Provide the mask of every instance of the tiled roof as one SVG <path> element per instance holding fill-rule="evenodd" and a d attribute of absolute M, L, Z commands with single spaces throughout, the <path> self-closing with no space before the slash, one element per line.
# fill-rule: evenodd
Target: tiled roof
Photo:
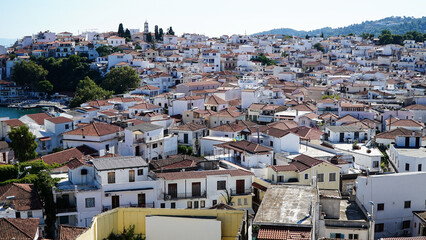
<path fill-rule="evenodd" d="M 47 119 L 51 118 L 48 114 L 44 113 L 37 113 L 35 114 L 29 114 L 25 115 L 27 116 L 37 123 L 37 124 L 42 125 L 44 125 L 44 120 Z"/>
<path fill-rule="evenodd" d="M 396 139 L 397 136 L 412 136 L 413 132 L 416 136 L 420 136 L 421 138 L 421 134 L 420 132 L 416 132 L 403 128 L 397 128 L 392 130 L 380 133 L 375 136 L 376 140 L 377 138 L 388 139 Z"/>
<path fill-rule="evenodd" d="M 29 218 L 25 219 L 21 218 L 0 218 L 0 239 L 6 239 L 25 240 L 29 239 L 30 240 L 34 239 L 38 231 L 38 227 L 40 219 L 38 218 Z"/>
<path fill-rule="evenodd" d="M 247 170 L 235 169 L 231 169 L 229 170 L 220 170 L 198 171 L 194 171 L 178 172 L 160 173 L 156 173 L 157 178 L 162 178 L 166 180 L 191 179 L 198 178 L 206 178 L 207 176 L 216 175 L 221 175 L 242 176 L 250 176 L 254 175 L 253 173 Z"/>
<path fill-rule="evenodd" d="M 14 196 L 14 199 L 10 200 L 14 206 L 13 208 L 18 211 L 37 210 L 42 209 L 42 205 L 38 194 L 33 184 L 26 184 L 10 183 L 12 184 L 5 185 L 0 187 L 0 201 L 5 201 L 8 196 Z"/>
<path fill-rule="evenodd" d="M 194 131 L 206 128 L 206 126 L 204 125 L 193 123 L 188 123 L 172 128 L 172 130 L 191 131 Z"/>
<path fill-rule="evenodd" d="M 310 240 L 311 238 L 311 228 L 296 227 L 278 226 L 269 226 L 263 225 L 262 227 L 261 225 L 257 236 L 258 239 L 267 240 Z"/>
<path fill-rule="evenodd" d="M 11 119 L 7 120 L 2 121 L 8 125 L 8 126 L 13 127 L 17 127 L 24 124 L 23 122 L 18 119 Z"/>
<path fill-rule="evenodd" d="M 285 120 L 283 121 L 279 121 L 271 123 L 266 126 L 271 127 L 278 129 L 285 130 L 294 128 L 298 126 L 296 122 L 289 120 Z"/>
<path fill-rule="evenodd" d="M 246 126 L 237 124 L 235 123 L 226 123 L 210 129 L 210 130 L 224 132 L 239 132 L 247 128 Z"/>
<path fill-rule="evenodd" d="M 150 164 L 155 170 L 166 169 L 179 169 L 193 167 L 197 166 L 198 161 L 199 162 L 204 161 L 204 158 L 186 155 L 175 155 L 171 156 L 167 157 L 169 158 L 158 160 L 151 160 Z"/>
<path fill-rule="evenodd" d="M 211 105 L 219 105 L 226 104 L 227 102 L 221 98 L 215 95 L 211 95 L 213 96 L 210 96 L 206 102 L 206 104 Z"/>
<path fill-rule="evenodd" d="M 322 131 L 304 126 L 300 127 L 298 127 L 287 130 L 289 131 L 295 134 L 296 134 L 302 138 L 312 140 L 320 140 L 322 135 L 325 133 Z"/>
<path fill-rule="evenodd" d="M 344 116 L 336 120 L 336 121 L 341 122 L 358 122 L 359 120 L 351 115 L 349 114 L 348 114 Z"/>
<path fill-rule="evenodd" d="M 112 157 L 93 159 L 92 162 L 96 169 L 99 171 L 114 169 L 121 168 L 132 168 L 145 167 L 149 165 L 147 163 L 142 157 L 138 156 L 128 156 L 124 157 Z"/>
<path fill-rule="evenodd" d="M 122 129 L 121 128 L 117 126 L 99 122 L 96 122 L 89 124 L 71 131 L 65 133 L 62 135 L 67 135 L 96 136 L 103 136 L 115 133 L 122 131 Z"/>
<path fill-rule="evenodd" d="M 88 229 L 84 227 L 69 226 L 63 225 L 59 225 L 58 233 L 59 237 L 58 240 L 73 240 L 75 239 L 81 234 Z"/>
<path fill-rule="evenodd" d="M 406 106 L 405 109 L 414 110 L 421 110 L 425 111 L 426 109 L 426 105 L 422 104 L 413 104 L 415 105 Z"/>
<path fill-rule="evenodd" d="M 41 158 L 46 164 L 51 165 L 55 163 L 62 164 L 63 164 L 69 161 L 70 159 L 75 158 L 81 159 L 85 154 L 82 153 L 79 149 L 75 148 L 70 148 L 72 149 L 68 149 L 58 152 L 49 154 L 41 157 Z"/>
<path fill-rule="evenodd" d="M 131 109 L 143 109 L 147 110 L 160 108 L 162 107 L 153 104 L 147 103 L 141 103 L 136 105 L 135 105 L 131 107 L 128 108 Z"/>
<path fill-rule="evenodd" d="M 400 120 L 393 122 L 392 121 L 392 126 L 407 127 L 424 127 L 424 124 L 414 120 L 410 119 L 400 119 Z"/>
<path fill-rule="evenodd" d="M 66 123 L 66 122 L 70 122 L 74 121 L 70 119 L 65 117 L 60 116 L 60 117 L 51 118 L 47 119 L 49 121 L 55 124 Z"/>
<path fill-rule="evenodd" d="M 252 154 L 264 154 L 268 153 L 273 150 L 272 149 L 268 147 L 258 144 L 254 143 L 245 140 L 234 142 L 233 141 L 215 145 L 214 146 L 218 147 L 229 148 L 240 152 L 244 151 L 248 152 Z"/>

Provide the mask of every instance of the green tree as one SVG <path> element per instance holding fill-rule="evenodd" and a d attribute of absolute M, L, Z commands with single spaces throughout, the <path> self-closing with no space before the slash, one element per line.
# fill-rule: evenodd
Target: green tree
<path fill-rule="evenodd" d="M 14 64 L 13 69 L 12 80 L 15 82 L 19 85 L 32 88 L 33 89 L 35 89 L 38 83 L 42 81 L 46 80 L 46 76 L 48 75 L 48 71 L 46 70 L 40 65 L 32 61 L 22 61 Z"/>
<path fill-rule="evenodd" d="M 106 89 L 114 91 L 117 94 L 121 94 L 126 92 L 127 90 L 137 88 L 140 82 L 140 79 L 136 71 L 132 68 L 128 66 L 123 66 L 125 67 L 114 68 L 110 70 L 107 74 L 105 79 L 103 81 L 101 86 Z"/>
<path fill-rule="evenodd" d="M 317 44 L 313 44 L 315 45 L 312 47 L 318 51 L 325 52 L 325 50 L 323 46 L 319 43 L 315 43 Z"/>
<path fill-rule="evenodd" d="M 70 107 L 77 107 L 84 103 L 88 101 L 97 100 L 101 100 L 109 98 L 112 96 L 112 92 L 110 91 L 105 90 L 100 87 L 92 80 L 88 77 L 85 77 L 84 79 L 79 82 L 75 95 L 70 104 Z"/>
<path fill-rule="evenodd" d="M 29 127 L 25 125 L 22 125 L 17 127 L 12 128 L 8 135 L 11 142 L 9 145 L 14 152 L 16 158 L 21 162 L 23 162 L 34 159 L 37 155 L 36 151 L 37 145 L 36 140 L 35 142 L 36 137 L 29 131 Z"/>
<path fill-rule="evenodd" d="M 154 35 L 155 39 L 155 40 L 159 40 L 159 34 L 158 25 L 155 25 Z"/>
<path fill-rule="evenodd" d="M 47 93 L 51 93 L 53 90 L 53 86 L 48 80 L 44 80 L 39 82 L 38 81 L 37 87 L 37 91 Z"/>
<path fill-rule="evenodd" d="M 52 190 L 56 183 L 56 181 L 50 177 L 50 175 L 45 171 L 40 171 L 37 175 L 37 177 L 34 183 L 35 188 L 38 192 L 40 196 L 41 201 L 45 210 L 46 218 L 45 223 L 46 225 L 45 230 L 47 238 L 52 239 L 55 237 L 56 210 L 55 202 L 54 202 Z"/>
<path fill-rule="evenodd" d="M 277 62 L 268 58 L 262 53 L 261 53 L 256 57 L 252 58 L 251 61 L 256 61 L 260 62 L 264 65 L 270 66 L 271 65 L 275 65 L 276 63 Z"/>
<path fill-rule="evenodd" d="M 222 196 L 225 200 L 225 204 L 230 205 L 228 206 L 232 206 L 233 197 L 232 194 L 227 190 L 229 189 L 225 189 L 225 194 L 221 193 L 223 194 L 221 194 Z"/>
<path fill-rule="evenodd" d="M 123 52 L 123 50 L 116 47 L 113 47 L 108 45 L 104 45 L 102 46 L 101 46 L 97 48 L 96 49 L 96 50 L 101 57 L 106 56 L 115 52 Z"/>
<path fill-rule="evenodd" d="M 146 35 L 146 42 L 150 43 L 153 42 L 152 36 L 150 32 L 149 31 Z"/>
<path fill-rule="evenodd" d="M 164 33 L 162 28 L 160 28 L 159 31 L 159 35 L 158 40 L 161 40 L 159 41 L 163 40 L 163 37 Z"/>
<path fill-rule="evenodd" d="M 171 28 L 168 28 L 167 34 L 170 35 L 175 35 L 175 33 L 172 28 L 172 26 L 169 27 Z"/>
<path fill-rule="evenodd" d="M 127 27 L 124 34 L 125 39 L 126 37 L 126 42 L 132 41 L 131 40 L 131 34 L 129 29 Z"/>
<path fill-rule="evenodd" d="M 122 22 L 121 24 L 120 22 L 118 30 L 118 34 L 120 37 L 124 37 L 124 30 Z"/>

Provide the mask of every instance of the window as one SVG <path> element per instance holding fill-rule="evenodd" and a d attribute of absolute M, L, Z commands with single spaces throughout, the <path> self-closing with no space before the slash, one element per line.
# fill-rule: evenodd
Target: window
<path fill-rule="evenodd" d="M 336 173 L 329 173 L 329 182 L 333 182 L 336 181 Z"/>
<path fill-rule="evenodd" d="M 107 144 L 106 143 L 105 148 L 108 153 L 110 151 L 110 147 L 109 144 Z"/>
<path fill-rule="evenodd" d="M 129 182 L 135 182 L 135 171 L 133 170 L 129 170 Z"/>
<path fill-rule="evenodd" d="M 217 205 L 217 200 L 213 200 L 212 203 L 213 206 Z"/>
<path fill-rule="evenodd" d="M 65 126 L 65 129 L 69 129 L 69 125 L 67 123 Z"/>
<path fill-rule="evenodd" d="M 384 203 L 381 203 L 377 204 L 377 211 L 383 211 L 384 209 Z"/>
<path fill-rule="evenodd" d="M 88 172 L 87 169 L 82 169 L 81 171 L 81 175 L 87 175 Z"/>
<path fill-rule="evenodd" d="M 238 198 L 238 206 L 241 206 L 242 204 L 241 198 Z"/>
<path fill-rule="evenodd" d="M 171 208 L 174 209 L 176 208 L 176 203 L 174 202 L 171 203 Z"/>
<path fill-rule="evenodd" d="M 165 208 L 165 203 L 161 203 L 160 206 L 161 208 Z"/>
<path fill-rule="evenodd" d="M 304 179 L 308 179 L 309 178 L 309 174 L 307 173 L 304 174 Z"/>
<path fill-rule="evenodd" d="M 422 171 L 422 164 L 418 164 L 418 171 Z"/>
<path fill-rule="evenodd" d="M 410 220 L 405 220 L 407 221 L 403 221 L 402 224 L 402 229 L 405 229 L 410 228 L 410 222 L 411 224 Z"/>
<path fill-rule="evenodd" d="M 200 202 L 200 208 L 205 208 L 205 201 L 203 200 L 201 201 Z"/>
<path fill-rule="evenodd" d="M 27 214 L 28 219 L 29 218 L 33 218 L 33 216 L 32 211 L 28 211 Z"/>
<path fill-rule="evenodd" d="M 384 223 L 377 223 L 379 224 L 375 224 L 375 232 L 383 232 L 384 230 Z"/>
<path fill-rule="evenodd" d="M 273 141 L 270 141 L 270 146 L 273 147 Z"/>
<path fill-rule="evenodd" d="M 199 202 L 198 201 L 194 201 L 194 206 L 195 210 L 197 208 L 199 208 Z"/>
<path fill-rule="evenodd" d="M 349 239 L 358 239 L 358 234 L 349 234 Z"/>
<path fill-rule="evenodd" d="M 17 211 L 15 213 L 15 218 L 21 218 L 21 213 Z"/>
<path fill-rule="evenodd" d="M 138 173 L 137 171 L 138 175 L 139 176 L 143 175 L 143 171 L 144 173 L 143 169 L 138 169 Z"/>
<path fill-rule="evenodd" d="M 59 219 L 59 223 L 62 224 L 69 224 L 69 217 L 67 216 L 60 216 Z"/>
<path fill-rule="evenodd" d="M 95 207 L 95 198 L 86 198 L 85 201 L 85 207 L 87 208 L 91 208 Z"/>
<path fill-rule="evenodd" d="M 192 201 L 188 201 L 187 204 L 187 208 L 190 209 L 192 208 Z"/>
<path fill-rule="evenodd" d="M 405 166 L 405 170 L 408 171 L 409 171 L 410 167 L 408 163 L 406 163 Z"/>
<path fill-rule="evenodd" d="M 319 173 L 318 175 L 317 173 L 317 181 L 320 182 L 324 182 L 324 174 L 323 173 Z"/>
<path fill-rule="evenodd" d="M 152 144 L 152 146 L 153 150 L 155 147 L 156 149 L 158 145 L 159 144 L 156 143 Z"/>
<path fill-rule="evenodd" d="M 411 208 L 411 201 L 405 201 L 404 204 L 404 208 Z"/>
<path fill-rule="evenodd" d="M 284 176 L 278 176 L 278 182 L 284 182 Z"/>
<path fill-rule="evenodd" d="M 111 184 L 115 183 L 115 172 L 108 172 L 108 184 Z"/>
<path fill-rule="evenodd" d="M 379 161 L 373 161 L 373 168 L 378 168 L 379 166 Z"/>
<path fill-rule="evenodd" d="M 248 199 L 246 198 L 244 198 L 244 205 L 248 205 Z"/>
<path fill-rule="evenodd" d="M 217 190 L 226 190 L 226 181 L 217 181 Z"/>

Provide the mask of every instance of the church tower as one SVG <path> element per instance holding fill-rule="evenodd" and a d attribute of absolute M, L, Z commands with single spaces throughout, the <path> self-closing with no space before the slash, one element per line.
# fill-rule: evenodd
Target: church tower
<path fill-rule="evenodd" d="M 149 22 L 145 21 L 144 26 L 144 33 L 148 33 L 149 31 L 148 23 Z"/>

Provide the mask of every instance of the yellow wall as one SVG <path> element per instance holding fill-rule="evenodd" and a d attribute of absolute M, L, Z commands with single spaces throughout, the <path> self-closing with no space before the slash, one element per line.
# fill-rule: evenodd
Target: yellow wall
<path fill-rule="evenodd" d="M 270 183 L 256 177 L 252 178 L 254 179 L 253 181 L 267 188 L 271 185 Z M 259 193 L 259 200 L 262 201 L 264 196 L 266 192 L 265 190 L 265 192 L 260 190 Z"/>
<path fill-rule="evenodd" d="M 244 209 L 251 208 L 252 206 L 252 201 L 253 195 L 251 194 L 247 195 L 237 196 L 231 196 L 233 197 L 232 202 L 233 203 L 232 207 L 238 209 Z M 219 202 L 222 203 L 226 203 L 225 198 L 222 196 L 219 197 Z M 247 204 L 244 204 L 244 199 L 247 199 Z M 240 199 L 241 205 L 238 204 L 238 200 Z"/>
<path fill-rule="evenodd" d="M 140 208 L 118 208 L 98 215 L 94 218 L 89 229 L 78 237 L 77 240 L 100 240 L 106 238 L 112 232 L 117 233 L 121 233 L 123 229 L 135 225 L 135 233 L 138 234 L 146 235 L 145 222 L 145 217 L 149 215 L 196 216 L 194 217 L 211 216 L 217 217 L 217 220 L 221 221 L 222 237 L 226 236 L 236 238 L 243 218 L 244 218 L 244 211 L 238 210 L 227 210 L 205 209 L 162 209 Z"/>

